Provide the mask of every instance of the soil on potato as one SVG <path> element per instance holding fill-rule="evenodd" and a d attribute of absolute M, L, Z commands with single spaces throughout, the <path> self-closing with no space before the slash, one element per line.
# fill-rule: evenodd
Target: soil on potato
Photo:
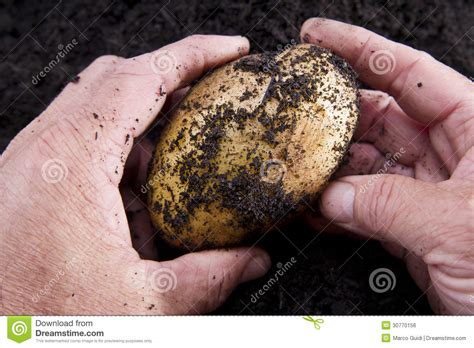
<path fill-rule="evenodd" d="M 471 76 L 474 70 L 471 19 L 474 13 L 473 1 L 361 1 L 301 0 L 240 3 L 231 0 L 215 1 L 108 1 L 88 0 L 80 3 L 49 1 L 33 2 L 32 1 L 1 1 L 0 8 L 1 55 L 0 68 L 1 103 L 0 110 L 0 151 L 4 150 L 10 140 L 51 102 L 65 84 L 72 79 L 96 57 L 106 54 L 131 56 L 155 49 L 194 33 L 239 34 L 249 37 L 253 52 L 274 51 L 299 37 L 298 30 L 305 19 L 314 16 L 322 16 L 360 25 L 392 39 L 426 51 L 467 76 Z M 375 241 L 354 240 L 348 237 L 314 231 L 301 219 L 265 237 L 260 244 L 270 252 L 274 264 L 266 277 L 240 286 L 216 314 L 432 314 L 426 299 L 409 276 L 403 263 L 392 257 Z M 372 289 L 369 283 L 370 273 L 380 268 L 387 268 L 393 273 L 392 284 L 383 292 L 385 285 Z M 78 43 L 44 76 L 38 75 L 74 37 Z"/>

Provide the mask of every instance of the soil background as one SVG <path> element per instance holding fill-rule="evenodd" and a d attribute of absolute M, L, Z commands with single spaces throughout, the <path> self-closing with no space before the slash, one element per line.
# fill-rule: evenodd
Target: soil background
<path fill-rule="evenodd" d="M 306 18 L 315 16 L 326 17 L 360 25 L 392 39 L 425 51 L 467 76 L 473 75 L 474 2 L 470 0 L 404 1 L 331 1 L 327 0 L 259 1 L 240 2 L 231 0 L 215 1 L 97 1 L 13 1 L 0 1 L 0 152 L 4 149 L 11 139 L 47 106 L 69 80 L 100 55 L 113 54 L 127 57 L 150 51 L 194 33 L 211 33 L 248 36 L 251 42 L 253 52 L 271 51 L 298 39 L 299 29 Z M 240 286 L 216 313 L 224 314 L 431 314 L 427 300 L 414 284 L 402 263 L 388 254 L 377 242 L 361 240 L 314 231 L 300 219 L 283 229 L 267 235 L 261 243 L 271 254 L 273 266 L 266 277 Z M 370 289 L 369 280 L 371 272 L 379 268 L 389 268 L 397 278 L 393 289 L 380 294 Z M 32 77 L 38 73 L 55 57 L 61 46 L 70 42 L 74 37 L 80 43 L 50 72 L 36 85 L 32 85 Z M 290 261 L 292 256 L 296 261 L 277 282 L 272 282 L 278 267 Z M 266 289 L 257 301 L 252 295 L 261 289 Z"/>

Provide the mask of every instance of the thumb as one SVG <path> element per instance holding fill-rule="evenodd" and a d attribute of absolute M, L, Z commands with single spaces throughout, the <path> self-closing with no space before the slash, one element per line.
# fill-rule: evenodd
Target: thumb
<path fill-rule="evenodd" d="M 205 313 L 215 310 L 225 301 L 237 285 L 263 276 L 269 270 L 271 263 L 269 255 L 262 249 L 254 247 L 252 248 L 240 248 L 221 250 L 213 250 L 190 253 L 171 261 L 159 262 L 148 261 L 148 272 L 152 271 L 150 286 L 159 292 L 160 297 L 164 304 L 160 305 L 162 312 L 166 314 L 194 314 Z M 169 278 L 172 273 L 174 284 L 172 291 L 165 293 L 159 289 L 170 286 L 168 279 L 161 283 L 163 278 Z"/>
<path fill-rule="evenodd" d="M 368 238 L 374 238 L 385 241 L 395 242 L 401 245 L 420 256 L 425 254 L 432 249 L 437 238 L 433 238 L 441 226 L 434 226 L 435 217 L 441 215 L 444 194 L 439 192 L 434 183 L 421 182 L 408 177 L 387 174 L 383 175 L 374 175 L 352 176 L 344 177 L 330 184 L 321 197 L 321 211 L 325 216 L 347 229 Z"/>

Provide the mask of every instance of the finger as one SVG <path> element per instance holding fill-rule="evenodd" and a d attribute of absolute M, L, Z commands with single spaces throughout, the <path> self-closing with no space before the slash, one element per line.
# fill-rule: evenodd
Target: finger
<path fill-rule="evenodd" d="M 141 210 L 131 213 L 133 212 L 127 214 L 129 221 L 130 232 L 132 237 L 132 245 L 142 259 L 153 260 L 158 260 L 158 251 L 155 240 L 156 234 L 155 230 L 153 229 L 148 209 L 144 206 Z"/>
<path fill-rule="evenodd" d="M 430 282 L 430 284 L 426 292 L 426 295 L 430 306 L 435 314 L 444 315 L 461 314 L 457 312 L 450 312 L 444 302 L 444 298 L 442 301 L 441 299 L 437 292 L 437 291 L 433 286 L 432 282 Z"/>
<path fill-rule="evenodd" d="M 428 267 L 421 257 L 412 253 L 406 253 L 404 259 L 405 263 L 406 261 L 408 271 L 412 277 L 415 281 L 418 287 L 425 293 L 431 284 L 430 277 L 428 271 Z"/>
<path fill-rule="evenodd" d="M 151 67 L 151 71 L 157 75 L 161 76 L 164 80 L 167 91 L 173 92 L 178 89 L 184 87 L 207 71 L 219 65 L 237 58 L 248 53 L 249 47 L 249 41 L 245 37 L 239 36 L 197 35 L 193 35 L 182 40 L 164 47 L 154 52 L 144 54 L 132 59 L 143 66 L 148 66 L 147 69 Z"/>
<path fill-rule="evenodd" d="M 50 127 L 51 123 L 62 123 L 56 127 L 72 132 L 84 144 L 94 144 L 91 148 L 82 149 L 78 156 L 84 163 L 90 163 L 91 155 L 94 162 L 103 162 L 105 176 L 116 186 L 122 177 L 123 165 L 132 147 L 134 139 L 148 127 L 161 109 L 165 101 L 166 95 L 196 78 L 206 70 L 247 53 L 249 46 L 248 40 L 242 37 L 210 36 L 195 35 L 167 46 L 156 52 L 129 59 L 110 56 L 99 58 L 88 68 L 83 80 L 76 83 L 70 83 L 52 104 L 16 138 L 9 147 L 4 158 L 20 147 L 29 146 L 30 133 L 34 137 Z M 164 69 L 161 63 L 171 56 L 171 70 Z M 93 78 L 91 72 L 97 72 L 97 78 Z"/>
<path fill-rule="evenodd" d="M 123 177 L 119 187 L 126 212 L 134 213 L 144 209 L 147 196 L 146 195 L 149 189 L 149 185 L 147 185 L 147 168 L 150 160 L 151 160 L 153 148 L 150 140 L 144 138 L 142 141 L 134 146 L 126 162 Z"/>
<path fill-rule="evenodd" d="M 89 118 L 92 122 L 92 126 L 88 124 L 83 125 L 88 134 L 93 134 L 94 130 L 99 133 L 99 138 L 107 140 L 102 144 L 102 149 L 113 155 L 108 157 L 111 163 L 108 168 L 117 168 L 118 174 L 114 175 L 114 170 L 107 170 L 107 174 L 116 180 L 121 178 L 122 163 L 117 163 L 117 156 L 127 158 L 135 138 L 144 132 L 156 117 L 163 106 L 167 95 L 198 77 L 208 69 L 238 57 L 248 51 L 248 40 L 242 37 L 210 36 L 202 36 L 198 35 L 189 37 L 176 43 L 167 46 L 155 52 L 124 60 L 116 66 L 112 74 L 105 79 L 89 106 L 91 110 Z"/>
<path fill-rule="evenodd" d="M 152 155 L 153 147 L 149 139 L 143 138 L 140 143 L 136 143 L 128 158 L 125 166 L 124 175 L 120 187 L 122 198 L 127 216 L 133 247 L 139 254 L 141 258 L 147 259 L 158 260 L 158 255 L 155 240 L 155 231 L 153 230 L 149 213 L 146 202 L 146 195 L 149 188 L 147 184 L 147 167 Z"/>
<path fill-rule="evenodd" d="M 450 168 L 447 168 L 445 163 L 442 163 L 439 157 L 432 148 L 427 148 L 426 150 L 416 162 L 414 166 L 415 172 L 415 178 L 427 182 L 431 182 L 435 183 L 450 179 L 450 172 L 454 169 Z"/>
<path fill-rule="evenodd" d="M 436 296 L 434 305 L 436 306 L 437 311 L 443 314 L 470 315 L 474 315 L 474 307 L 472 303 L 472 295 L 474 291 L 474 284 L 472 281 L 472 272 L 471 267 L 466 268 L 460 267 L 454 267 L 448 263 L 430 267 L 429 272 L 431 283 L 429 290 L 431 290 L 431 294 L 436 293 L 442 301 L 441 303 L 436 301 Z M 459 259 L 454 263 L 461 263 Z"/>
<path fill-rule="evenodd" d="M 153 150 L 153 145 L 150 139 L 143 137 L 141 139 L 137 139 L 129 155 L 125 164 L 124 173 L 122 180 L 122 185 L 133 185 L 132 189 L 134 190 L 136 194 L 140 194 L 141 186 L 145 184 L 147 179 L 147 169 L 150 159 L 151 161 Z"/>
<path fill-rule="evenodd" d="M 150 124 L 161 109 L 167 96 L 197 78 L 209 69 L 234 59 L 248 52 L 249 44 L 247 38 L 211 35 L 194 35 L 150 53 L 127 59 L 111 56 L 98 57 L 82 74 L 78 83 L 70 83 L 61 94 L 39 118 L 57 122 L 64 118 L 64 110 L 68 111 L 66 117 L 72 119 L 78 132 L 88 140 L 108 138 L 109 143 L 103 144 L 103 148 L 113 147 L 113 152 L 129 154 L 128 140 L 138 137 Z M 115 144 L 122 144 L 117 150 Z"/>
<path fill-rule="evenodd" d="M 128 235 L 131 240 L 131 244 L 142 259 L 158 260 L 158 252 L 155 241 L 156 233 L 152 225 L 148 208 L 146 202 L 129 187 L 124 187 L 120 191 L 124 204 L 126 218 L 128 223 L 123 233 Z"/>
<path fill-rule="evenodd" d="M 148 278 L 152 280 L 150 287 L 152 287 L 150 301 L 159 297 L 167 304 L 161 305 L 161 311 L 167 314 L 206 313 L 215 309 L 223 303 L 238 284 L 252 280 L 262 276 L 268 271 L 271 263 L 268 253 L 258 248 L 237 248 L 237 249 L 205 251 L 187 254 L 172 261 L 156 263 L 148 261 Z M 175 286 L 169 286 L 169 291 L 164 292 L 166 289 L 164 284 L 159 282 L 166 276 L 173 282 Z"/>
<path fill-rule="evenodd" d="M 438 182 L 449 178 L 449 174 L 431 145 L 428 131 L 419 123 L 408 117 L 402 109 L 397 104 L 392 97 L 383 92 L 375 91 L 361 90 L 361 115 L 355 137 L 359 141 L 365 141 L 373 143 L 382 153 L 389 153 L 391 157 L 396 158 L 398 163 L 414 167 L 416 171 L 416 177 L 421 180 L 433 182 Z"/>
<path fill-rule="evenodd" d="M 361 115 L 355 135 L 357 141 L 369 142 L 373 144 L 383 153 L 400 153 L 399 163 L 412 166 L 425 150 L 429 143 L 428 133 L 423 125 L 408 117 L 395 101 L 395 100 L 386 93 L 378 91 L 362 90 L 361 93 L 361 106 L 360 104 Z"/>
<path fill-rule="evenodd" d="M 400 259 L 404 261 L 407 265 L 407 269 L 419 288 L 425 293 L 430 285 L 430 278 L 428 272 L 428 268 L 426 264 L 422 258 L 410 252 L 399 244 L 392 242 L 381 242 L 381 244 L 391 255 Z"/>
<path fill-rule="evenodd" d="M 301 32 L 301 36 L 304 41 L 318 43 L 323 46 L 331 49 L 348 61 L 357 72 L 362 80 L 372 87 L 385 91 L 396 98 L 400 105 L 407 113 L 418 121 L 427 124 L 435 120 L 440 121 L 444 119 L 468 100 L 474 88 L 469 80 L 454 70 L 437 61 L 426 53 L 389 40 L 366 29 L 332 20 L 319 18 L 311 18 L 304 23 Z"/>
<path fill-rule="evenodd" d="M 460 161 L 458 166 L 455 170 L 453 174 L 453 178 L 454 178 L 466 181 L 466 182 L 470 181 L 470 182 L 474 181 L 474 148 L 473 146 L 466 154 L 464 158 Z"/>
<path fill-rule="evenodd" d="M 339 178 L 350 175 L 356 175 L 375 174 L 379 175 L 384 174 L 396 174 L 410 177 L 414 177 L 414 172 L 413 168 L 407 166 L 399 163 L 399 156 L 396 152 L 394 155 L 388 154 L 383 154 L 371 144 L 363 143 L 356 143 L 351 145 L 347 155 L 348 159 L 347 163 L 343 164 L 339 170 L 335 174 L 334 178 Z"/>
<path fill-rule="evenodd" d="M 146 202 L 146 196 L 143 194 L 137 194 L 134 190 L 127 186 L 120 189 L 129 228 L 126 233 L 131 236 L 131 243 L 133 247 L 143 259 L 150 259 L 157 260 L 158 258 L 157 250 L 155 241 L 156 233 L 152 225 L 148 208 Z M 145 185 L 141 186 L 146 189 Z"/>
<path fill-rule="evenodd" d="M 129 127 L 135 127 L 134 137 L 142 133 L 149 125 L 161 109 L 166 95 L 170 95 L 176 90 L 185 86 L 208 70 L 236 58 L 248 52 L 249 46 L 248 40 L 240 36 L 233 37 L 212 35 L 194 35 L 164 47 L 156 51 L 125 60 L 117 66 L 110 81 L 110 86 L 104 92 L 106 97 L 115 101 L 114 109 L 116 110 L 117 118 Z M 139 122 L 135 122 L 138 117 Z"/>
<path fill-rule="evenodd" d="M 329 219 L 333 219 L 343 227 L 367 237 L 397 243 L 419 256 L 425 255 L 443 239 L 443 226 L 434 226 L 433 222 L 437 216 L 442 216 L 446 214 L 444 203 L 452 200 L 447 191 L 437 188 L 434 184 L 422 182 L 414 179 L 397 175 L 369 175 L 365 176 L 351 176 L 342 178 L 335 182 L 331 183 L 322 195 L 320 205 L 322 213 Z"/>

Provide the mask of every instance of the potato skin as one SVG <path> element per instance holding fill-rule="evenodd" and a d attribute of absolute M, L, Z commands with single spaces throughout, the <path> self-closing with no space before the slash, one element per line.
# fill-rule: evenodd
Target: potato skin
<path fill-rule="evenodd" d="M 225 247 L 253 241 L 279 223 L 296 214 L 315 199 L 341 161 L 352 137 L 359 114 L 359 98 L 353 71 L 347 63 L 327 50 L 308 44 L 301 44 L 277 54 L 265 54 L 247 56 L 219 68 L 198 82 L 187 94 L 160 138 L 149 173 L 149 204 L 152 221 L 165 240 L 173 246 L 189 250 L 217 247 Z"/>

